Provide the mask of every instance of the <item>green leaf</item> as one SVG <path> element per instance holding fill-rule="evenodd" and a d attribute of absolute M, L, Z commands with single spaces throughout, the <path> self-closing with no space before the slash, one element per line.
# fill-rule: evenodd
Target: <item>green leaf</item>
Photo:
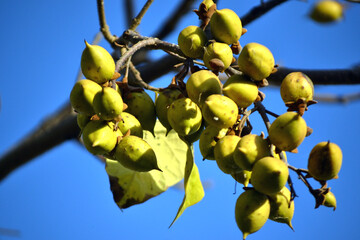
<path fill-rule="evenodd" d="M 204 191 L 200 178 L 199 172 L 197 167 L 194 161 L 192 145 L 188 145 L 186 165 L 185 168 L 185 176 L 184 181 L 185 195 L 182 203 L 178 210 L 177 214 L 173 221 L 169 227 L 170 228 L 177 219 L 181 216 L 185 209 L 201 201 L 205 194 Z"/>
<path fill-rule="evenodd" d="M 144 131 L 144 140 L 149 143 L 155 152 L 159 167 L 163 172 L 156 170 L 152 170 L 148 172 L 138 172 L 130 170 L 122 166 L 118 161 L 114 160 L 106 159 L 106 170 L 109 176 L 111 190 L 115 201 L 119 207 L 121 209 L 129 207 L 133 205 L 142 203 L 151 198 L 160 194 L 183 179 L 186 159 L 187 145 L 178 137 L 177 133 L 173 130 L 166 135 L 166 128 L 163 127 L 159 121 L 156 124 L 154 129 L 155 137 L 148 131 Z"/>

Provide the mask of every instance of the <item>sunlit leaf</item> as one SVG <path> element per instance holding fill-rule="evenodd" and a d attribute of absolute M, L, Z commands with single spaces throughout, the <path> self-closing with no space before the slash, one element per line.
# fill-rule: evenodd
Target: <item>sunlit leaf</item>
<path fill-rule="evenodd" d="M 178 210 L 177 214 L 170 226 L 171 227 L 176 220 L 181 216 L 185 209 L 201 201 L 205 194 L 204 191 L 200 178 L 199 172 L 197 167 L 194 161 L 192 145 L 188 146 L 185 172 L 184 183 L 185 193 L 182 204 L 181 205 Z"/>
<path fill-rule="evenodd" d="M 156 170 L 152 170 L 148 172 L 138 172 L 127 169 L 115 160 L 106 159 L 106 170 L 109 176 L 111 189 L 115 201 L 120 208 L 126 208 L 136 204 L 142 203 L 151 198 L 158 195 L 183 179 L 187 152 L 187 145 L 181 140 L 180 140 L 176 132 L 172 130 L 165 137 L 166 129 L 157 121 L 154 131 L 155 137 L 148 131 L 144 131 L 144 140 L 149 143 L 155 152 L 159 167 L 163 172 Z"/>

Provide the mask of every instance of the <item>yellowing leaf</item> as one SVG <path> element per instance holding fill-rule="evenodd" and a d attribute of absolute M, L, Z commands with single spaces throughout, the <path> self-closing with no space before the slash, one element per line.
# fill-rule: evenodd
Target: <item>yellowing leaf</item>
<path fill-rule="evenodd" d="M 115 201 L 120 208 L 126 208 L 136 204 L 142 203 L 151 198 L 165 191 L 171 186 L 183 179 L 186 159 L 187 146 L 178 136 L 176 132 L 172 130 L 165 137 L 166 129 L 158 122 L 157 122 L 154 129 L 155 137 L 148 131 L 144 131 L 144 140 L 149 143 L 155 152 L 158 161 L 158 165 L 163 172 L 156 170 L 152 170 L 148 172 L 138 172 L 130 170 L 122 166 L 118 161 L 106 159 L 106 170 L 109 176 L 111 190 Z"/>
<path fill-rule="evenodd" d="M 192 145 L 188 145 L 187 156 L 185 171 L 184 185 L 185 191 L 185 195 L 182 203 L 178 210 L 177 214 L 170 226 L 171 227 L 176 220 L 181 216 L 185 209 L 201 201 L 205 194 L 204 191 L 200 178 L 199 172 L 197 167 L 194 161 Z"/>

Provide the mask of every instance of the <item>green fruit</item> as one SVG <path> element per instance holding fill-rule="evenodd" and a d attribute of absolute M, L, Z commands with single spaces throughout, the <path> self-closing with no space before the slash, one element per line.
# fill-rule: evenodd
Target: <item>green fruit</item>
<path fill-rule="evenodd" d="M 251 171 L 255 162 L 260 159 L 267 156 L 270 156 L 270 148 L 268 142 L 260 136 L 253 134 L 249 134 L 244 136 L 243 136 L 236 146 L 233 157 L 236 164 L 242 169 Z"/>
<path fill-rule="evenodd" d="M 179 90 L 175 89 L 165 89 L 165 90 L 160 92 L 160 93 L 155 100 L 155 106 L 156 114 L 160 122 L 167 130 L 168 133 L 172 128 L 168 120 L 167 115 L 168 109 L 172 102 L 179 98 L 179 97 L 182 93 Z"/>
<path fill-rule="evenodd" d="M 80 129 L 83 130 L 83 128 L 88 124 L 86 123 L 90 122 L 90 117 L 86 115 L 81 113 L 77 113 L 77 123 Z"/>
<path fill-rule="evenodd" d="M 95 96 L 98 92 L 102 90 L 102 87 L 98 84 L 90 80 L 84 79 L 75 83 L 70 94 L 70 101 L 72 106 L 76 112 L 91 116 L 95 114 L 95 112 L 93 108 L 93 100 Z"/>
<path fill-rule="evenodd" d="M 326 181 L 337 177 L 342 165 L 342 152 L 340 148 L 337 144 L 329 142 L 320 142 L 311 150 L 308 161 L 308 169 L 311 176 L 318 180 L 322 180 Z"/>
<path fill-rule="evenodd" d="M 157 159 L 155 153 L 149 144 L 143 139 L 136 136 L 129 135 L 122 138 L 116 147 L 114 155 L 115 159 L 121 163 L 125 167 L 134 171 L 145 172 L 155 169 L 161 171 L 157 163 Z"/>
<path fill-rule="evenodd" d="M 149 95 L 144 91 L 140 91 L 138 92 L 132 92 L 128 94 L 127 95 L 123 100 L 127 104 L 128 108 L 125 111 L 131 114 L 137 118 L 141 124 L 142 128 L 149 131 L 153 134 L 155 124 L 156 122 L 156 114 L 155 105 L 153 101 Z"/>
<path fill-rule="evenodd" d="M 240 70 L 244 73 L 249 76 L 254 80 L 259 81 L 264 79 L 269 76 L 272 72 L 274 67 L 275 61 L 273 56 L 270 50 L 265 46 L 258 43 L 249 43 L 244 46 L 238 58 L 238 65 Z"/>
<path fill-rule="evenodd" d="M 95 96 L 93 102 L 93 106 L 96 114 L 103 120 L 118 120 L 123 109 L 123 101 L 118 91 L 110 87 L 103 87 L 102 91 L 99 91 Z"/>
<path fill-rule="evenodd" d="M 107 50 L 100 46 L 96 45 L 91 45 L 85 41 L 86 47 L 82 52 L 81 61 L 81 68 L 82 72 L 86 78 L 90 79 L 100 84 L 104 83 L 112 78 L 115 72 L 115 63 L 111 55 L 107 51 Z"/>
<path fill-rule="evenodd" d="M 287 224 L 291 229 L 293 229 L 291 221 L 293 217 L 294 213 L 294 201 L 291 201 L 291 192 L 285 187 L 283 187 L 279 192 L 269 198 L 270 200 L 270 207 L 271 207 L 269 219 L 270 219 L 276 222 L 283 223 Z"/>
<path fill-rule="evenodd" d="M 82 137 L 84 145 L 89 152 L 95 155 L 104 155 L 109 153 L 115 148 L 117 141 L 117 137 L 122 135 L 120 131 L 115 131 L 114 128 L 115 125 L 111 122 L 101 121 L 90 121 L 84 128 L 82 133 Z"/>
<path fill-rule="evenodd" d="M 281 190 L 285 185 L 288 179 L 289 173 L 287 165 L 282 161 L 273 157 L 265 157 L 255 162 L 252 171 L 251 182 L 254 188 L 258 191 L 262 193 L 267 195 L 271 195 L 275 194 Z"/>
<path fill-rule="evenodd" d="M 178 44 L 182 52 L 187 56 L 193 58 L 202 58 L 204 51 L 204 47 L 207 41 L 207 38 L 205 33 L 200 27 L 194 26 L 188 26 L 182 30 L 178 36 Z"/>
<path fill-rule="evenodd" d="M 337 204 L 335 195 L 331 192 L 330 191 L 326 194 L 325 195 L 325 200 L 323 204 L 324 206 L 332 208 L 330 207 L 332 207 L 335 212 L 336 208 L 337 205 L 335 204 Z"/>
<path fill-rule="evenodd" d="M 221 171 L 222 171 L 227 174 L 235 173 L 236 171 L 240 170 L 238 166 L 234 161 L 233 154 L 235 149 L 237 145 L 240 140 L 240 137 L 235 135 L 227 135 L 220 139 L 216 144 L 214 148 L 214 156 L 217 164 Z"/>
<path fill-rule="evenodd" d="M 256 99 L 258 95 L 258 88 L 256 84 L 249 79 L 244 75 L 233 75 L 227 79 L 223 86 L 223 91 L 224 95 L 230 98 L 241 108 L 246 108 L 252 104 Z"/>
<path fill-rule="evenodd" d="M 201 70 L 192 74 L 189 78 L 186 83 L 186 90 L 189 98 L 201 107 L 208 96 L 214 94 L 221 94 L 221 83 L 219 79 L 213 72 L 206 70 Z"/>
<path fill-rule="evenodd" d="M 216 127 L 221 128 L 228 128 L 234 125 L 237 120 L 238 114 L 238 107 L 235 102 L 231 99 L 225 96 L 218 94 L 213 94 L 207 97 L 203 105 L 202 112 L 204 118 L 207 123 Z"/>
<path fill-rule="evenodd" d="M 312 82 L 310 78 L 306 75 L 300 72 L 292 72 L 287 75 L 283 80 L 281 84 L 280 89 L 281 98 L 283 99 L 284 103 L 295 102 L 299 100 L 299 99 L 303 99 L 306 102 L 310 100 L 313 100 L 314 91 L 314 87 Z"/>
<path fill-rule="evenodd" d="M 297 148 L 301 144 L 305 137 L 307 132 L 307 128 L 305 120 L 298 113 L 294 112 L 286 112 L 278 117 L 271 125 L 269 129 L 269 138 L 272 144 L 273 144 L 279 149 L 283 151 L 291 151 Z"/>
<path fill-rule="evenodd" d="M 270 212 L 270 204 L 267 196 L 252 189 L 250 189 L 242 193 L 238 198 L 236 202 L 235 211 L 235 216 L 236 222 L 239 228 L 243 234 L 243 239 L 245 240 L 248 235 L 253 233 L 261 229 L 261 228 L 266 222 L 269 216 Z"/>
<path fill-rule="evenodd" d="M 201 134 L 200 136 L 199 143 L 199 149 L 203 157 L 203 159 L 214 160 L 215 160 L 214 152 L 214 148 L 216 144 L 217 140 L 223 138 L 226 134 L 228 130 L 227 128 L 219 128 L 214 126 L 208 125 Z"/>
<path fill-rule="evenodd" d="M 179 134 L 179 138 L 186 142 L 190 144 L 195 142 L 199 140 L 202 133 L 205 127 L 205 123 L 203 120 L 202 123 L 200 127 L 196 132 L 189 135 L 181 136 Z"/>
<path fill-rule="evenodd" d="M 245 170 L 241 170 L 231 174 L 232 177 L 238 182 L 242 184 L 246 187 L 247 187 L 250 181 L 252 172 L 250 171 Z"/>
<path fill-rule="evenodd" d="M 242 24 L 240 19 L 236 13 L 230 9 L 223 9 L 221 10 L 216 10 L 213 14 L 211 18 L 210 23 L 211 32 L 213 36 L 217 41 L 222 42 L 223 42 L 229 45 L 238 42 L 242 34 Z"/>
<path fill-rule="evenodd" d="M 135 117 L 131 114 L 126 112 L 122 112 L 120 116 L 121 116 L 122 119 L 123 120 L 118 122 L 118 127 L 124 136 L 130 129 L 130 135 L 138 136 L 138 137 L 142 138 L 143 136 L 143 130 L 141 125 L 137 118 Z"/>
<path fill-rule="evenodd" d="M 231 49 L 228 44 L 218 42 L 214 42 L 210 44 L 209 44 L 205 49 L 203 57 L 203 61 L 206 67 L 209 69 L 216 71 L 222 72 L 226 70 L 231 64 L 233 59 L 233 54 Z"/>
<path fill-rule="evenodd" d="M 202 116 L 200 108 L 189 98 L 181 98 L 172 102 L 167 112 L 168 120 L 172 128 L 181 136 L 189 135 L 195 133 L 200 127 L 202 123 Z"/>
<path fill-rule="evenodd" d="M 310 16 L 314 21 L 321 23 L 329 23 L 340 20 L 343 16 L 343 14 L 344 6 L 340 3 L 338 1 L 330 0 L 325 0 L 317 2 L 311 11 Z"/>

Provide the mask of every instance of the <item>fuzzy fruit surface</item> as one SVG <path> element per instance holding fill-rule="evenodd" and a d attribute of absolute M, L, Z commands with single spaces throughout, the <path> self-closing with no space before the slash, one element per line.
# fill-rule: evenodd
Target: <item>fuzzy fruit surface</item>
<path fill-rule="evenodd" d="M 307 128 L 305 120 L 298 113 L 294 112 L 286 112 L 274 120 L 269 129 L 269 138 L 272 144 L 273 144 L 279 149 L 283 151 L 291 151 L 297 148 L 301 144 L 305 137 L 307 132 Z"/>
<path fill-rule="evenodd" d="M 301 72 L 292 72 L 287 75 L 283 80 L 280 87 L 280 91 L 281 97 L 284 102 L 285 103 L 292 102 L 296 102 L 297 100 L 302 99 L 306 102 L 313 99 L 314 92 L 314 88 L 313 84 L 311 80 L 308 76 Z"/>
<path fill-rule="evenodd" d="M 169 107 L 173 101 L 174 101 L 179 98 L 179 97 L 182 93 L 179 90 L 175 89 L 164 89 L 166 90 L 160 92 L 155 101 L 155 106 L 156 114 L 160 122 L 167 130 L 167 132 L 171 130 L 172 128 L 168 120 L 167 114 Z"/>
<path fill-rule="evenodd" d="M 207 38 L 205 33 L 201 28 L 196 26 L 190 25 L 185 28 L 179 33 L 178 38 L 178 44 L 181 50 L 187 57 L 196 58 L 202 58 L 204 51 L 204 47 L 207 41 Z"/>
<path fill-rule="evenodd" d="M 254 188 L 258 191 L 262 193 L 267 195 L 271 195 L 275 194 L 281 190 L 285 185 L 288 179 L 289 173 L 287 165 L 282 161 L 273 157 L 265 157 L 255 162 L 252 171 L 251 182 Z"/>
<path fill-rule="evenodd" d="M 321 23 L 329 23 L 334 22 L 340 20 L 343 16 L 343 10 L 344 8 L 342 4 L 337 1 L 331 0 L 324 0 L 315 4 L 315 5 L 310 14 L 310 17 L 315 21 Z"/>
<path fill-rule="evenodd" d="M 219 79 L 213 72 L 206 70 L 201 70 L 192 74 L 189 78 L 186 83 L 186 90 L 189 98 L 193 101 L 198 104 L 201 108 L 203 104 L 207 97 L 213 94 L 221 94 L 221 83 Z"/>
<path fill-rule="evenodd" d="M 119 117 L 123 109 L 123 101 L 118 91 L 110 87 L 103 87 L 102 91 L 99 91 L 95 96 L 93 101 L 93 105 L 95 112 L 101 119 L 106 120 L 113 120 Z"/>
<path fill-rule="evenodd" d="M 206 47 L 204 52 L 203 59 L 205 66 L 210 69 L 216 71 L 222 72 L 226 70 L 231 64 L 233 59 L 233 54 L 231 49 L 228 44 L 217 42 L 213 42 Z M 216 60 L 216 64 L 213 63 L 214 60 Z"/>
<path fill-rule="evenodd" d="M 231 173 L 231 176 L 238 182 L 242 184 L 246 187 L 247 187 L 250 181 L 252 172 L 247 170 L 241 170 L 234 173 Z"/>
<path fill-rule="evenodd" d="M 293 217 L 294 213 L 294 201 L 291 201 L 291 193 L 288 188 L 284 187 L 280 190 L 281 191 L 274 195 L 269 197 L 270 201 L 270 214 L 269 219 L 270 219 L 276 222 L 288 224 L 291 229 L 293 229 L 291 221 Z"/>
<path fill-rule="evenodd" d="M 230 98 L 241 108 L 246 108 L 252 104 L 256 99 L 258 95 L 258 88 L 256 84 L 249 79 L 244 75 L 233 75 L 227 79 L 223 86 L 223 91 L 224 95 Z"/>
<path fill-rule="evenodd" d="M 117 142 L 117 137 L 122 135 L 120 130 L 114 132 L 114 124 L 111 122 L 102 121 L 90 121 L 84 128 L 82 133 L 82 137 L 84 145 L 89 152 L 95 155 L 102 155 L 110 153 L 115 147 Z"/>
<path fill-rule="evenodd" d="M 238 58 L 238 65 L 240 70 L 244 73 L 249 76 L 254 80 L 258 81 L 262 80 L 270 75 L 273 70 L 275 62 L 273 55 L 269 49 L 263 45 L 253 42 L 248 44 L 244 46 Z"/>
<path fill-rule="evenodd" d="M 127 112 L 122 112 L 120 115 L 122 119 L 123 120 L 118 122 L 118 127 L 124 136 L 130 129 L 130 135 L 134 135 L 139 137 L 142 138 L 143 136 L 143 130 L 141 125 L 137 118 L 131 114 Z"/>
<path fill-rule="evenodd" d="M 211 32 L 213 36 L 217 41 L 222 42 L 223 42 L 229 45 L 238 42 L 242 34 L 242 24 L 240 19 L 236 13 L 230 9 L 222 9 L 220 10 L 216 10 L 212 16 L 210 20 L 210 26 Z"/>
<path fill-rule="evenodd" d="M 127 95 L 127 97 L 123 99 L 125 103 L 126 103 L 128 107 L 125 111 L 128 112 L 137 118 L 141 124 L 142 128 L 149 131 L 153 133 L 154 128 L 156 121 L 156 114 L 155 105 L 153 101 L 149 95 L 144 91 L 139 91 L 141 92 L 131 92 L 131 93 Z"/>
<path fill-rule="evenodd" d="M 234 151 L 234 155 L 233 155 L 235 163 L 242 169 L 246 170 L 251 171 L 255 162 L 260 159 L 267 156 L 270 156 L 270 148 L 268 142 L 260 136 L 259 136 L 255 134 L 250 134 L 243 136 L 241 139 L 238 143 Z"/>
<path fill-rule="evenodd" d="M 181 98 L 172 102 L 167 112 L 168 120 L 172 128 L 181 136 L 189 135 L 196 132 L 200 127 L 202 123 L 202 116 L 201 111 L 197 104 L 189 98 Z"/>
<path fill-rule="evenodd" d="M 243 234 L 243 239 L 246 239 L 247 236 L 261 229 L 266 222 L 269 216 L 270 212 L 270 204 L 267 196 L 254 190 L 253 188 L 242 193 L 238 198 L 236 202 L 235 211 L 235 216 L 236 222 L 239 228 Z"/>
<path fill-rule="evenodd" d="M 235 162 L 233 156 L 234 151 L 237 145 L 240 140 L 240 137 L 235 135 L 227 135 L 220 139 L 216 144 L 214 148 L 214 156 L 217 164 L 221 171 L 222 171 L 227 174 L 236 173 L 234 172 L 239 171 L 241 170 L 237 164 Z"/>
<path fill-rule="evenodd" d="M 134 136 L 129 135 L 122 138 L 116 147 L 114 155 L 115 159 L 121 163 L 125 167 L 132 170 L 142 172 L 146 172 L 155 169 L 160 170 L 157 163 L 157 159 L 155 153 L 151 147 L 146 141 L 141 138 Z"/>
<path fill-rule="evenodd" d="M 201 134 L 200 136 L 199 143 L 199 149 L 203 157 L 203 159 L 214 160 L 215 160 L 214 152 L 214 148 L 216 144 L 216 140 L 214 139 L 219 139 L 223 138 L 226 134 L 228 129 L 226 128 L 219 128 L 214 126 L 208 125 Z"/>
<path fill-rule="evenodd" d="M 93 108 L 93 100 L 95 96 L 98 92 L 102 90 L 102 87 L 98 84 L 93 81 L 86 79 L 82 79 L 75 83 L 70 94 L 70 101 L 72 106 L 76 112 L 91 116 L 95 114 L 95 112 Z"/>
<path fill-rule="evenodd" d="M 112 78 L 115 72 L 115 63 L 112 57 L 108 51 L 102 47 L 97 45 L 91 45 L 85 41 L 86 46 L 82 53 L 81 60 L 81 68 L 82 72 L 86 78 L 90 79 L 100 84 L 104 83 Z"/>
<path fill-rule="evenodd" d="M 330 191 L 326 194 L 325 195 L 325 200 L 323 204 L 324 206 L 332 208 L 335 210 L 336 210 L 336 208 L 337 204 L 335 195 L 331 192 Z"/>
<path fill-rule="evenodd" d="M 320 142 L 311 150 L 308 161 L 308 169 L 311 176 L 318 180 L 324 180 L 324 181 L 336 178 L 341 168 L 342 162 L 342 156 L 343 158 L 342 152 L 340 148 L 337 144 L 329 142 Z"/>
<path fill-rule="evenodd" d="M 218 94 L 215 94 L 208 96 L 203 105 L 202 112 L 204 118 L 207 123 L 216 127 L 221 128 L 227 128 L 233 126 L 237 120 L 238 112 L 238 107 L 235 102 L 231 99 L 225 96 Z"/>

